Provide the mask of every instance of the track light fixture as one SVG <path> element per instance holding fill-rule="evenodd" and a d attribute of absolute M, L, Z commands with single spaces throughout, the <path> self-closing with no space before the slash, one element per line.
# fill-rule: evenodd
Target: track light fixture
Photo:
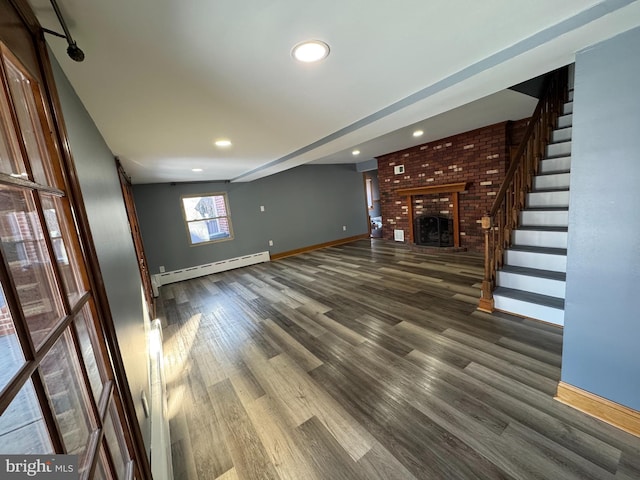
<path fill-rule="evenodd" d="M 45 32 L 67 40 L 68 45 L 67 52 L 68 56 L 73 60 L 77 62 L 81 62 L 84 60 L 85 56 L 84 52 L 79 48 L 73 39 L 67 26 L 56 0 L 49 0 L 63 29 L 64 35 L 49 29 L 43 28 Z"/>

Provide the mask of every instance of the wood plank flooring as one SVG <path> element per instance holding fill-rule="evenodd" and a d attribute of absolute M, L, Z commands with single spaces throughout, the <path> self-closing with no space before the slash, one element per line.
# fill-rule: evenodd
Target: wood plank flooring
<path fill-rule="evenodd" d="M 640 479 L 640 440 L 553 400 L 561 365 L 562 331 L 558 328 L 502 314 L 485 314 L 475 310 L 482 273 L 482 259 L 465 253 L 436 255 L 413 252 L 403 246 L 380 240 L 362 241 L 162 287 L 158 308 L 164 327 L 164 348 L 174 472 L 175 479 L 389 480 L 400 479 Z"/>

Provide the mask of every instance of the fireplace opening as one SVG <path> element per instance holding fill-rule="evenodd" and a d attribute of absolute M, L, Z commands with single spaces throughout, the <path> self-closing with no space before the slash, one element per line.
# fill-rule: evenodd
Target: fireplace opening
<path fill-rule="evenodd" d="M 414 241 L 416 245 L 434 246 L 443 247 L 449 247 L 453 246 L 453 220 L 449 218 L 429 215 L 424 215 L 414 218 Z"/>

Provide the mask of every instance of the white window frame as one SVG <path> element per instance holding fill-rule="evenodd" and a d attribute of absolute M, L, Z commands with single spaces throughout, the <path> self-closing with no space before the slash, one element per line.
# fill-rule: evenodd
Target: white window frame
<path fill-rule="evenodd" d="M 216 192 L 212 193 L 181 195 L 181 208 L 185 224 L 188 241 L 190 246 L 198 246 L 233 240 L 234 236 L 233 231 L 228 196 L 226 192 Z M 215 200 L 216 197 L 221 197 L 224 202 L 226 215 L 215 216 L 200 218 L 194 218 L 190 219 L 184 199 L 197 198 L 211 198 Z M 190 225 L 197 222 L 210 221 L 222 221 L 227 223 L 228 227 L 229 235 L 216 238 L 209 236 L 209 240 L 194 241 L 194 237 Z M 210 231 L 208 234 L 211 235 Z"/>

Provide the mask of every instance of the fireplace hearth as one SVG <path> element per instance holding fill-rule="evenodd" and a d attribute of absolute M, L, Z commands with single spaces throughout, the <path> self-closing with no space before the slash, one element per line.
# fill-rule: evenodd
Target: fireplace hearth
<path fill-rule="evenodd" d="M 414 218 L 414 242 L 416 245 L 442 247 L 450 247 L 454 245 L 453 236 L 453 220 L 449 218 L 430 215 L 422 215 Z"/>

